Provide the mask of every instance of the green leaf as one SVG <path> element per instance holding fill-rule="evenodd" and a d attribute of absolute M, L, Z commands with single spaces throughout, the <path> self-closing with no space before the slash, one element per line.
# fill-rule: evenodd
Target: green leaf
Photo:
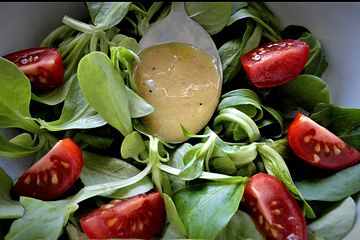
<path fill-rule="evenodd" d="M 13 63 L 1 57 L 0 58 L 0 83 L 1 87 L 0 102 L 0 127 L 5 128 L 21 128 L 28 131 L 35 133 L 41 133 L 39 127 L 31 118 L 30 111 L 29 111 L 31 96 L 31 88 L 30 81 L 18 67 Z"/>
<path fill-rule="evenodd" d="M 141 162 L 142 160 L 140 155 L 146 151 L 146 145 L 139 132 L 135 131 L 133 131 L 133 132 L 127 135 L 122 142 L 120 152 L 121 152 L 121 156 L 125 159 L 131 158 Z"/>
<path fill-rule="evenodd" d="M 33 240 L 41 239 L 45 240 L 56 239 L 61 235 L 63 228 L 67 222 L 70 213 L 76 210 L 78 206 L 76 205 L 71 205 L 64 209 L 50 203 L 35 199 L 27 197 L 21 197 L 20 200 L 21 204 L 25 207 L 25 212 L 24 216 L 14 221 L 10 229 L 9 233 L 5 236 L 5 240 L 20 240 L 24 239 Z"/>
<path fill-rule="evenodd" d="M 171 225 L 178 231 L 183 235 L 187 235 L 186 229 L 178 213 L 175 205 L 171 197 L 164 193 L 162 194 L 165 203 L 166 213 L 168 219 Z"/>
<path fill-rule="evenodd" d="M 78 132 L 73 136 L 73 140 L 82 148 L 84 148 L 88 146 L 98 149 L 106 149 L 108 148 L 112 145 L 115 140 L 115 139 L 108 137 L 87 134 L 87 133 Z"/>
<path fill-rule="evenodd" d="M 252 143 L 260 138 L 260 132 L 258 127 L 256 124 L 249 116 L 233 107 L 228 107 L 230 108 L 225 108 L 221 110 L 214 120 L 214 128 L 216 133 L 218 134 L 225 130 L 226 137 L 230 137 L 237 141 Z"/>
<path fill-rule="evenodd" d="M 67 224 L 66 229 L 67 235 L 68 233 L 69 240 L 88 240 L 88 238 L 85 233 L 81 232 L 81 231 L 71 224 Z"/>
<path fill-rule="evenodd" d="M 133 131 L 129 109 L 129 103 L 128 96 L 125 85 L 120 73 L 115 68 L 108 57 L 104 53 L 98 52 L 93 52 L 80 59 L 78 70 L 78 77 L 81 89 L 86 99 L 95 110 L 112 126 L 121 132 L 125 136 Z"/>
<path fill-rule="evenodd" d="M 17 201 L 12 200 L 11 195 L 10 197 L 11 188 L 13 187 L 13 183 L 12 180 L 0 166 L 0 219 L 9 218 L 18 218 L 22 216 L 24 212 L 24 210 L 20 203 Z"/>
<path fill-rule="evenodd" d="M 325 201 L 338 201 L 346 197 L 356 193 L 360 191 L 360 184 L 359 186 L 360 178 L 360 163 L 353 166 L 339 171 L 330 176 L 322 178 L 308 179 L 309 180 L 296 181 L 295 184 L 298 189 L 302 194 L 304 198 L 308 200 Z"/>
<path fill-rule="evenodd" d="M 232 39 L 222 45 L 219 49 L 219 53 L 222 64 L 223 74 L 223 79 L 224 83 L 228 82 L 235 78 L 238 73 L 239 73 L 241 68 L 240 59 L 241 56 L 259 45 L 262 35 L 262 29 L 261 25 L 257 24 L 255 28 L 255 23 L 251 21 L 247 21 L 246 30 L 241 38 Z"/>
<path fill-rule="evenodd" d="M 265 237 L 260 233 L 252 219 L 248 214 L 240 210 L 238 210 L 232 217 L 229 222 L 226 226 L 219 234 L 216 239 L 217 240 L 226 240 L 230 239 L 235 240 L 244 240 L 248 239 L 257 240 L 265 240 Z"/>
<path fill-rule="evenodd" d="M 242 48 L 241 50 L 242 43 L 242 39 L 240 38 L 236 38 L 238 39 L 232 39 L 222 45 L 219 49 L 219 55 L 222 63 L 223 75 L 223 82 L 226 83 L 230 81 L 235 78 L 235 76 L 239 73 L 240 69 L 240 57 L 242 53 Z"/>
<path fill-rule="evenodd" d="M 262 13 L 255 10 L 256 9 L 248 8 L 243 8 L 239 10 L 231 16 L 227 24 L 227 26 L 229 26 L 233 24 L 235 22 L 243 19 L 250 18 L 255 21 L 267 30 L 276 40 L 280 40 L 281 38 L 278 29 L 274 29 L 262 20 L 264 19 L 259 16 L 260 13 Z"/>
<path fill-rule="evenodd" d="M 181 171 L 179 177 L 184 180 L 192 180 L 199 177 L 202 173 L 204 164 L 207 171 L 209 171 L 209 165 L 208 163 L 213 151 L 217 137 L 217 135 L 213 132 L 211 132 L 208 138 L 205 143 L 201 143 L 196 145 L 187 152 L 184 156 L 183 161 L 185 165 Z"/>
<path fill-rule="evenodd" d="M 313 113 L 309 117 L 345 141 L 346 143 L 360 151 L 360 109 L 350 108 L 344 108 L 331 104 L 318 104 L 314 109 Z"/>
<path fill-rule="evenodd" d="M 61 115 L 59 119 L 51 122 L 47 122 L 43 120 L 39 119 L 38 121 L 42 127 L 47 129 L 51 131 L 57 131 L 73 129 L 87 129 L 99 127 L 107 124 L 101 116 L 96 112 L 94 108 L 90 106 L 86 99 L 84 97 L 82 93 L 78 82 L 76 77 L 72 82 L 68 93 L 65 99 Z"/>
<path fill-rule="evenodd" d="M 183 169 L 184 165 L 183 159 L 187 151 L 188 152 L 192 147 L 192 145 L 188 143 L 184 143 L 177 148 L 174 153 L 170 155 L 170 157 L 169 161 L 166 165 L 179 169 Z M 174 191 L 176 191 L 186 186 L 186 181 L 182 180 L 179 176 L 174 176 L 176 175 L 169 174 L 168 177 L 173 190 Z"/>
<path fill-rule="evenodd" d="M 129 109 L 131 117 L 132 118 L 140 118 L 150 114 L 151 113 L 155 110 L 155 108 L 138 95 L 132 90 L 130 88 L 126 87 L 128 93 L 129 105 Z"/>
<path fill-rule="evenodd" d="M 192 180 L 198 178 L 201 174 L 203 170 L 204 162 L 205 161 L 204 156 L 199 154 L 199 153 L 201 149 L 201 145 L 199 146 L 194 146 L 193 148 L 186 152 L 186 153 L 183 160 L 185 165 L 182 169 L 179 175 L 179 177 L 183 180 Z"/>
<path fill-rule="evenodd" d="M 76 30 L 66 25 L 63 25 L 55 29 L 44 39 L 40 45 L 40 47 L 53 47 L 57 48 L 59 43 L 60 42 L 61 42 L 72 37 Z"/>
<path fill-rule="evenodd" d="M 132 89 L 136 90 L 136 85 L 133 80 L 134 63 L 140 61 L 139 57 L 131 50 L 122 45 L 117 47 L 111 47 L 110 50 L 111 60 L 117 69 L 121 72 L 126 84 L 131 87 L 125 86 L 127 91 L 129 100 L 129 109 L 131 118 L 138 118 L 143 117 L 151 113 L 155 110 L 153 106 L 148 103 L 142 98 L 134 91 Z M 136 44 L 136 52 L 138 48 L 138 45 L 135 39 L 133 39 Z M 125 39 L 129 39 L 129 38 L 125 36 Z M 120 44 L 124 44 L 123 42 Z"/>
<path fill-rule="evenodd" d="M 139 19 L 138 22 L 136 30 L 140 36 L 143 36 L 145 32 L 149 29 L 151 20 L 161 9 L 164 4 L 164 2 L 153 2 L 149 8 L 147 10 L 146 14 L 145 14 L 141 12 L 139 13 L 137 18 Z M 159 15 L 157 20 L 159 20 L 168 15 L 169 11 L 161 11 Z M 166 9 L 170 10 L 170 6 Z"/>
<path fill-rule="evenodd" d="M 13 159 L 25 157 L 29 157 L 31 156 L 40 150 L 44 145 L 44 139 L 41 137 L 38 143 L 36 145 L 36 139 L 32 139 L 32 137 L 27 133 L 23 133 L 18 135 L 14 138 L 8 141 L 0 135 L 0 156 L 7 158 L 13 158 Z"/>
<path fill-rule="evenodd" d="M 326 60 L 319 41 L 309 32 L 304 32 L 298 40 L 304 41 L 304 42 L 308 44 L 310 48 L 310 52 L 308 60 L 303 70 L 303 73 L 307 74 L 311 74 L 317 76 L 317 77 L 321 77 L 323 73 L 324 73 L 328 66 L 328 64 Z"/>
<path fill-rule="evenodd" d="M 311 112 L 315 105 L 319 103 L 329 103 L 331 95 L 329 87 L 327 83 L 315 75 L 303 74 L 297 77 L 296 79 L 286 83 L 278 87 L 277 89 L 280 93 L 280 96 L 285 99 L 289 99 L 294 102 L 297 106 L 301 107 L 309 112 Z"/>
<path fill-rule="evenodd" d="M 136 175 L 140 173 L 140 170 L 128 163 L 122 160 L 111 157 L 103 156 L 88 152 L 83 151 L 83 155 L 84 165 L 80 177 L 85 186 L 89 186 L 104 183 L 108 183 L 122 180 L 127 179 Z M 147 192 L 154 187 L 151 181 L 148 177 L 144 177 L 143 179 L 131 185 L 112 192 L 107 193 L 101 195 L 111 198 L 126 198 L 134 196 L 138 194 Z"/>
<path fill-rule="evenodd" d="M 265 134 L 277 138 L 278 138 L 282 136 L 284 131 L 284 123 L 283 118 L 280 112 L 270 107 L 262 105 L 262 107 L 265 111 L 264 117 L 258 125 L 260 130 L 262 131 L 262 135 L 265 135 L 264 131 L 266 130 L 270 133 Z M 268 123 L 264 123 L 264 121 L 269 121 Z"/>
<path fill-rule="evenodd" d="M 231 2 L 185 2 L 185 8 L 187 13 L 191 18 L 197 22 L 211 35 L 215 34 L 221 31 L 226 25 L 230 18 L 232 11 L 233 6 Z"/>
<path fill-rule="evenodd" d="M 126 16 L 127 12 L 128 13 L 131 2 L 86 2 L 92 21 L 95 26 L 97 30 L 105 30 L 109 28 L 113 27 L 123 20 L 122 19 Z"/>
<path fill-rule="evenodd" d="M 356 204 L 351 197 L 347 197 L 347 198 L 335 204 L 329 209 L 321 216 L 317 219 L 309 224 L 308 227 L 309 236 L 316 236 L 324 239 L 325 240 L 340 240 L 344 238 L 350 231 L 353 227 L 355 221 L 356 211 Z"/>
<path fill-rule="evenodd" d="M 136 39 L 122 34 L 116 34 L 111 40 L 112 45 L 117 47 L 121 46 L 125 48 L 134 52 L 138 52 L 139 48 L 139 45 Z"/>
<path fill-rule="evenodd" d="M 279 32 L 280 30 L 280 23 L 278 17 L 274 15 L 274 13 L 270 11 L 270 9 L 266 6 L 267 5 L 263 2 L 257 1 L 259 2 L 248 2 L 249 8 L 256 12 L 259 17 L 268 25 L 276 31 Z"/>
<path fill-rule="evenodd" d="M 228 92 L 221 96 L 221 100 L 217 108 L 218 112 L 219 111 L 225 108 L 232 107 L 233 107 L 245 113 L 255 121 L 261 119 L 263 116 L 263 112 L 261 103 L 259 98 L 256 93 L 249 89 L 238 89 Z"/>
<path fill-rule="evenodd" d="M 244 189 L 244 185 L 234 184 L 207 183 L 190 186 L 180 190 L 175 193 L 173 199 L 179 214 L 186 228 L 189 238 L 211 239 L 215 239 L 219 233 L 227 224 L 238 208 Z"/>

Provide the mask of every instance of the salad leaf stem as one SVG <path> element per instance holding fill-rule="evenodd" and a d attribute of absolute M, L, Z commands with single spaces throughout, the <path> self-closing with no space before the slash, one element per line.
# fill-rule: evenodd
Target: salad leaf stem
<path fill-rule="evenodd" d="M 63 23 L 68 26 L 81 32 L 92 34 L 96 32 L 95 28 L 92 26 L 83 22 L 77 20 L 66 15 L 65 15 L 62 20 Z"/>

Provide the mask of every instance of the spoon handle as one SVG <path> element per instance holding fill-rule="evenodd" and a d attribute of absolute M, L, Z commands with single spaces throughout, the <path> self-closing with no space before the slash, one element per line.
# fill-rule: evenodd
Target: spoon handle
<path fill-rule="evenodd" d="M 188 16 L 185 9 L 184 2 L 172 2 L 170 14 L 182 14 L 187 16 L 188 18 Z"/>

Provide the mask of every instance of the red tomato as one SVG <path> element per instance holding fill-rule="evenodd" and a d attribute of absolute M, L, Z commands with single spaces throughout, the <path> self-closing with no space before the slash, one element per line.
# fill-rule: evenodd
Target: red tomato
<path fill-rule="evenodd" d="M 89 238 L 101 239 L 116 238 L 136 238 L 147 239 L 153 237 L 161 232 L 165 219 L 165 207 L 163 199 L 158 191 L 147 194 L 141 194 L 125 200 L 114 200 L 89 213 L 89 214 L 80 219 L 81 227 Z"/>
<path fill-rule="evenodd" d="M 292 39 L 278 42 L 265 44 L 249 52 L 241 57 L 241 63 L 248 76 L 254 85 L 259 88 L 267 88 L 277 86 L 285 83 L 296 78 L 302 71 L 308 59 L 309 53 L 309 47 L 305 42 L 297 40 L 290 40 Z"/>
<path fill-rule="evenodd" d="M 311 119 L 299 113 L 298 113 L 288 130 L 288 141 L 290 146 L 294 153 L 302 159 L 311 164 L 320 168 L 332 170 L 339 170 L 354 165 L 360 161 L 360 154 L 356 149 L 351 147 L 338 137 Z"/>
<path fill-rule="evenodd" d="M 26 171 L 24 173 L 18 180 L 13 188 L 13 192 L 18 195 L 31 197 L 44 200 L 55 200 L 69 189 L 79 177 L 83 164 L 81 149 L 77 146 L 75 142 L 69 138 L 61 140 L 55 144 L 53 148 L 44 156 Z"/>
<path fill-rule="evenodd" d="M 275 177 L 264 173 L 258 173 L 252 177 L 250 182 L 246 184 L 244 193 L 242 203 L 248 213 L 251 215 L 259 229 L 268 239 L 277 239 L 281 240 L 286 239 L 293 239 L 302 240 L 307 239 L 307 226 L 301 210 L 298 204 L 286 187 Z"/>
<path fill-rule="evenodd" d="M 3 57 L 15 63 L 24 73 L 29 79 L 31 83 L 32 90 L 35 92 L 45 92 L 55 88 L 62 84 L 64 80 L 64 68 L 62 60 L 62 56 L 58 50 L 54 48 L 47 48 L 32 48 L 8 54 Z"/>

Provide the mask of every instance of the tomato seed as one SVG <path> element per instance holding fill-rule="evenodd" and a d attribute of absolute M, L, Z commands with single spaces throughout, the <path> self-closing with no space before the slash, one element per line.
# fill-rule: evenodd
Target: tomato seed
<path fill-rule="evenodd" d="M 45 184 L 46 183 L 48 182 L 48 178 L 47 171 L 44 175 L 44 180 L 43 178 Z"/>
<path fill-rule="evenodd" d="M 263 223 L 263 216 L 261 215 L 260 214 L 258 220 L 260 224 L 261 226 Z"/>
<path fill-rule="evenodd" d="M 278 202 L 276 201 L 272 201 L 270 205 L 271 206 L 277 206 L 278 204 Z"/>
<path fill-rule="evenodd" d="M 117 217 L 113 217 L 115 218 L 112 218 L 106 221 L 106 225 L 109 227 L 111 227 L 116 223 L 117 219 Z"/>
<path fill-rule="evenodd" d="M 338 147 L 334 146 L 333 145 L 333 150 L 336 155 L 342 154 L 341 153 L 341 151 Z"/>
<path fill-rule="evenodd" d="M 305 143 L 309 143 L 312 137 L 311 135 L 308 135 L 304 137 L 304 141 Z"/>
<path fill-rule="evenodd" d="M 52 176 L 51 183 L 54 185 L 58 184 L 58 177 L 56 173 L 55 172 Z"/>
<path fill-rule="evenodd" d="M 275 228 L 270 228 L 272 235 L 274 238 L 277 238 L 278 234 L 277 230 L 273 229 Z"/>
<path fill-rule="evenodd" d="M 108 204 L 103 207 L 105 209 L 109 209 L 115 206 L 111 204 Z"/>
<path fill-rule="evenodd" d="M 345 143 L 341 142 L 336 145 L 341 149 L 344 149 L 346 147 Z"/>
<path fill-rule="evenodd" d="M 37 175 L 37 179 L 36 183 L 39 187 L 41 183 L 40 182 L 40 177 L 41 176 Z"/>
<path fill-rule="evenodd" d="M 46 84 L 48 80 L 47 79 L 47 78 L 43 76 L 40 76 L 38 77 L 40 82 L 44 84 Z"/>
<path fill-rule="evenodd" d="M 320 157 L 316 154 L 314 154 L 313 158 L 315 159 L 313 159 L 315 163 L 316 161 L 316 163 L 320 161 Z"/>
<path fill-rule="evenodd" d="M 68 169 L 70 166 L 70 164 L 66 162 L 62 161 L 60 161 L 60 163 L 64 168 Z"/>
<path fill-rule="evenodd" d="M 25 178 L 24 183 L 28 185 L 29 183 L 30 185 L 31 180 L 31 176 L 29 175 Z"/>
<path fill-rule="evenodd" d="M 281 210 L 279 209 L 274 209 L 276 210 L 272 210 L 271 213 L 273 213 L 275 215 L 280 215 L 281 214 Z"/>
<path fill-rule="evenodd" d="M 268 231 L 270 230 L 270 228 L 267 222 L 265 222 L 265 230 Z"/>
<path fill-rule="evenodd" d="M 279 229 L 284 229 L 284 227 L 280 224 L 278 224 L 274 223 L 273 225 L 277 227 Z"/>
<path fill-rule="evenodd" d="M 142 232 L 144 227 L 142 222 L 140 221 L 137 225 L 137 230 L 141 232 Z"/>
<path fill-rule="evenodd" d="M 315 152 L 320 152 L 321 148 L 319 143 L 318 143 L 315 145 L 315 149 L 314 147 Z"/>
<path fill-rule="evenodd" d="M 153 213 L 151 211 L 147 211 L 147 215 L 151 217 L 152 215 L 153 217 Z"/>
<path fill-rule="evenodd" d="M 325 153 L 329 153 L 330 151 L 330 150 L 327 144 L 326 145 L 325 143 L 324 148 Z"/>
<path fill-rule="evenodd" d="M 133 233 L 134 232 L 136 231 L 136 225 L 134 223 L 131 228 Z"/>

